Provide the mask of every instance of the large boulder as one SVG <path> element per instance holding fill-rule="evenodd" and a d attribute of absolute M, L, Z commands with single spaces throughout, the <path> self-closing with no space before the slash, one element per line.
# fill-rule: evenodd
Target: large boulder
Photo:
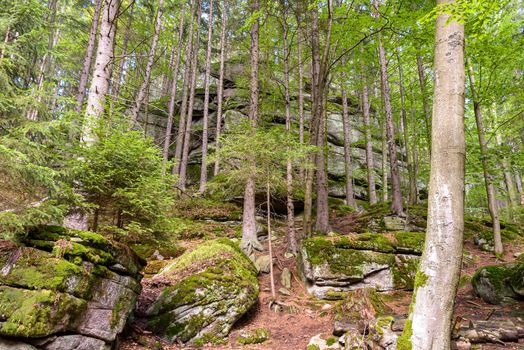
<path fill-rule="evenodd" d="M 422 252 L 424 241 L 424 234 L 416 232 L 395 232 L 387 234 L 363 234 L 347 236 L 321 237 L 315 237 L 304 240 L 301 252 L 301 268 L 309 292 L 319 298 L 324 299 L 338 299 L 348 291 L 365 288 L 374 288 L 380 291 L 388 291 L 398 289 L 412 290 L 419 258 Z"/>
<path fill-rule="evenodd" d="M 152 290 L 157 290 L 157 295 L 151 299 L 142 299 L 139 304 L 139 311 L 146 321 L 149 329 L 164 339 L 170 342 L 180 341 L 185 343 L 200 344 L 219 341 L 228 334 L 234 323 L 253 306 L 258 297 L 259 289 L 257 277 L 257 269 L 249 258 L 243 254 L 237 244 L 227 239 L 218 239 L 204 243 L 193 251 L 185 253 L 147 282 Z"/>
<path fill-rule="evenodd" d="M 52 226 L 46 226 L 33 229 L 19 238 L 20 242 L 16 244 L 10 241 L 0 241 L 0 336 L 24 338 L 36 348 L 47 349 L 86 349 L 88 343 L 90 349 L 108 349 L 124 327 L 128 317 L 132 311 L 141 289 L 139 272 L 145 263 L 127 247 L 111 241 L 98 234 Z"/>
<path fill-rule="evenodd" d="M 482 267 L 478 269 L 472 278 L 472 283 L 475 293 L 486 302 L 497 305 L 517 299 L 517 300 L 524 299 L 524 256 L 518 258 L 515 263 L 487 266 Z"/>

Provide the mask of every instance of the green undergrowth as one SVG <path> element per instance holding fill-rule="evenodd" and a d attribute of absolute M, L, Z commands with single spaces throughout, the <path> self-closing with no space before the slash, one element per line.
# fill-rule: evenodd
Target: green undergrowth
<path fill-rule="evenodd" d="M 203 220 L 226 221 L 236 221 L 241 220 L 242 211 L 240 207 L 235 204 L 212 199 L 197 197 L 181 197 L 175 204 L 172 213 L 174 217 L 181 217 L 193 220 Z"/>

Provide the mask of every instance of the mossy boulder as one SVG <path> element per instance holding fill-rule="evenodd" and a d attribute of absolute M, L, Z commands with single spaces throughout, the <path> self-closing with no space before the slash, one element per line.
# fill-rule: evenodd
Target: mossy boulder
<path fill-rule="evenodd" d="M 413 232 L 396 232 L 389 234 L 365 234 L 349 236 L 321 237 L 315 237 L 304 240 L 301 252 L 301 263 L 302 272 L 307 283 L 309 292 L 319 298 L 326 299 L 339 299 L 343 292 L 351 290 L 373 287 L 381 291 L 397 289 L 413 290 L 413 283 L 424 240 L 424 234 Z"/>
<path fill-rule="evenodd" d="M 0 335 L 30 340 L 38 337 L 42 343 L 69 344 L 83 337 L 87 339 L 77 342 L 84 344 L 94 344 L 91 349 L 103 349 L 108 348 L 122 330 L 141 290 L 139 271 L 142 267 L 141 260 L 130 250 L 123 246 L 110 241 L 95 233 L 65 229 L 61 227 L 41 227 L 31 229 L 20 237 L 17 243 L 10 241 L 0 241 Z M 79 337 L 63 339 L 64 335 Z M 31 343 L 37 348 L 41 345 Z"/>
<path fill-rule="evenodd" d="M 481 267 L 474 275 L 471 280 L 475 293 L 486 302 L 497 305 L 511 301 L 515 299 L 519 300 L 524 298 L 524 262 L 518 259 L 515 263 L 487 266 Z"/>
<path fill-rule="evenodd" d="M 162 287 L 157 298 L 145 308 L 144 315 L 147 319 L 149 329 L 169 342 L 181 341 L 185 343 L 200 344 L 211 342 L 219 342 L 228 334 L 233 324 L 254 305 L 259 293 L 256 268 L 249 258 L 242 253 L 237 244 L 227 239 L 219 239 L 205 242 L 193 251 L 183 254 L 150 280 L 150 284 Z"/>

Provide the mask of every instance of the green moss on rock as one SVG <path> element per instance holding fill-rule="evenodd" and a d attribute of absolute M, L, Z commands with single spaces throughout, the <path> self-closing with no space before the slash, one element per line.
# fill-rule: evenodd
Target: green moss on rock
<path fill-rule="evenodd" d="M 270 335 L 268 330 L 264 328 L 257 328 L 259 329 L 252 330 L 244 333 L 240 335 L 237 339 L 237 343 L 244 345 L 253 344 L 259 344 L 268 340 Z"/>
<path fill-rule="evenodd" d="M 149 328 L 157 334 L 170 341 L 179 340 L 196 344 L 209 335 L 220 337 L 226 336 L 234 322 L 244 314 L 255 302 L 259 291 L 256 268 L 251 261 L 241 251 L 237 244 L 227 239 L 219 239 L 203 243 L 199 248 L 184 254 L 162 270 L 153 280 L 157 279 L 169 284 L 161 293 L 159 297 L 148 310 L 149 320 Z"/>

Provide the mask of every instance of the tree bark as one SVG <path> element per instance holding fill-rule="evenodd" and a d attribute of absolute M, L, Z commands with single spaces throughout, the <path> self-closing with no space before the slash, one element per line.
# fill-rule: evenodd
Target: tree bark
<path fill-rule="evenodd" d="M 213 0 L 210 0 L 209 5 L 210 6 L 208 21 L 208 36 L 206 58 L 206 63 L 204 83 L 205 90 L 204 103 L 203 129 L 202 144 L 202 151 L 201 170 L 200 177 L 199 192 L 204 193 L 207 183 L 207 162 L 208 138 L 209 97 L 209 91 L 211 63 L 212 34 L 213 20 Z"/>
<path fill-rule="evenodd" d="M 87 83 L 89 78 L 89 76 L 96 40 L 96 36 L 98 29 L 100 14 L 102 4 L 102 0 L 96 0 L 95 7 L 93 15 L 92 24 L 90 30 L 88 42 L 86 52 L 84 58 L 83 68 L 81 73 L 77 95 L 77 99 L 76 112 L 80 113 L 82 109 L 85 97 Z"/>
<path fill-rule="evenodd" d="M 374 172 L 373 145 L 371 128 L 370 117 L 370 109 L 368 88 L 366 75 L 365 74 L 364 64 L 361 62 L 362 78 L 363 82 L 362 93 L 362 109 L 364 126 L 365 130 L 366 150 L 366 166 L 367 170 L 368 190 L 368 199 L 370 204 L 373 205 L 377 203 L 377 199 L 375 183 Z M 363 53 L 363 49 L 361 49 L 361 53 Z"/>
<path fill-rule="evenodd" d="M 98 41 L 97 52 L 90 89 L 88 97 L 83 128 L 82 139 L 85 144 L 89 146 L 96 141 L 96 136 L 94 132 L 96 125 L 104 112 L 106 98 L 109 88 L 109 84 L 112 71 L 112 64 L 114 56 L 114 43 L 116 28 L 116 17 L 118 13 L 120 2 L 119 0 L 103 0 L 103 9 Z"/>
<path fill-rule="evenodd" d="M 424 115 L 424 119 L 426 136 L 429 154 L 431 155 L 431 148 L 432 144 L 431 139 L 431 116 L 428 98 L 426 79 L 424 69 L 423 61 L 421 56 L 417 54 L 417 68 L 422 99 Z"/>
<path fill-rule="evenodd" d="M 251 13 L 257 15 L 251 28 L 251 48 L 250 46 L 251 60 L 250 89 L 250 101 L 249 116 L 253 128 L 257 126 L 259 110 L 259 20 L 258 13 L 260 9 L 259 4 L 259 0 L 251 0 Z M 241 247 L 248 256 L 252 255 L 253 250 L 262 250 L 262 247 L 258 240 L 256 232 L 255 203 L 255 180 L 251 175 L 247 181 L 245 189 L 244 198 Z M 252 159 L 253 167 L 257 167 L 254 159 Z"/>
<path fill-rule="evenodd" d="M 471 61 L 468 60 L 468 64 L 470 87 L 472 93 L 474 112 L 478 134 L 480 152 L 487 197 L 489 210 L 492 220 L 495 254 L 503 254 L 503 247 L 501 237 L 500 222 L 496 200 L 496 192 L 493 183 L 493 178 L 490 172 L 488 159 L 489 157 L 489 153 L 486 139 L 485 138 L 485 131 L 481 106 L 476 91 L 474 71 Z"/>
<path fill-rule="evenodd" d="M 187 168 L 189 157 L 189 150 L 191 135 L 193 111 L 194 107 L 196 82 L 198 67 L 198 58 L 200 39 L 200 34 L 199 27 L 202 9 L 202 5 L 200 1 L 197 17 L 197 27 L 191 67 L 191 75 L 189 97 L 186 119 L 186 125 L 184 131 L 184 140 L 182 150 L 182 157 L 180 162 L 179 185 L 180 189 L 185 190 L 187 181 Z"/>
<path fill-rule="evenodd" d="M 160 33 L 162 25 L 162 19 L 164 3 L 164 0 L 158 0 L 158 6 L 156 14 L 156 19 L 154 33 L 152 41 L 149 55 L 147 63 L 146 68 L 144 79 L 140 87 L 134 104 L 131 110 L 131 116 L 133 123 L 137 124 L 138 115 L 143 102 L 146 95 L 149 87 L 152 70 L 153 65 L 155 61 L 156 48 L 158 44 L 159 38 Z"/>
<path fill-rule="evenodd" d="M 163 155 L 164 163 L 168 160 L 169 154 L 169 149 L 171 145 L 173 124 L 175 107 L 177 90 L 178 84 L 178 79 L 180 63 L 180 59 L 182 48 L 182 43 L 184 27 L 184 21 L 185 17 L 183 11 L 180 15 L 180 20 L 178 30 L 178 39 L 176 51 L 176 58 L 174 64 L 174 68 L 172 77 L 171 81 L 170 92 L 170 98 L 168 106 L 168 115 L 166 127 L 166 132 L 164 140 L 163 151 Z"/>
<path fill-rule="evenodd" d="M 226 31 L 227 21 L 227 14 L 228 10 L 227 3 L 228 0 L 223 1 L 222 15 L 220 47 L 220 64 L 219 79 L 217 89 L 217 106 L 216 129 L 216 134 L 215 138 L 216 148 L 218 150 L 220 146 L 221 129 L 223 109 L 223 90 L 224 74 L 225 52 Z M 219 159 L 216 159 L 214 166 L 214 177 L 219 173 L 220 165 Z"/>
<path fill-rule="evenodd" d="M 343 124 L 344 146 L 344 152 L 345 170 L 346 182 L 345 186 L 346 198 L 346 204 L 356 209 L 356 203 L 354 195 L 353 186 L 352 159 L 351 161 L 351 130 L 346 89 L 343 87 L 346 82 L 346 77 L 345 73 L 342 74 L 343 80 L 341 87 L 343 110 L 342 118 Z M 343 61 L 343 65 L 345 66 L 345 61 Z"/>
<path fill-rule="evenodd" d="M 382 89 L 382 94 L 384 102 L 388 151 L 389 158 L 392 189 L 392 199 L 391 210 L 398 216 L 404 215 L 403 210 L 400 176 L 398 167 L 397 154 L 395 139 L 395 134 L 391 102 L 391 97 L 385 50 L 380 37 L 379 38 L 379 54 L 381 71 Z"/>
<path fill-rule="evenodd" d="M 287 194 L 286 198 L 287 216 L 288 251 L 294 254 L 298 253 L 298 245 L 295 228 L 293 192 L 293 168 L 291 159 L 288 159 L 286 165 L 286 180 Z M 289 56 L 290 52 L 288 36 L 289 28 L 287 22 L 287 8 L 285 8 L 284 21 L 284 47 L 283 51 L 284 57 L 284 76 L 285 98 L 286 127 L 286 131 L 289 136 L 291 136 L 291 109 L 289 75 Z"/>
<path fill-rule="evenodd" d="M 271 226 L 271 204 L 270 199 L 271 201 L 270 190 L 270 184 L 269 179 L 266 183 L 266 194 L 267 216 L 268 238 L 269 268 L 270 266 L 270 289 L 273 301 L 276 299 L 275 284 L 274 280 L 273 257 L 272 241 Z"/>
<path fill-rule="evenodd" d="M 403 139 L 404 149 L 406 156 L 408 172 L 409 187 L 408 198 L 409 204 L 413 205 L 417 203 L 418 200 L 416 178 L 414 174 L 414 170 L 413 159 L 411 150 L 409 137 L 407 115 L 405 97 L 404 78 L 403 73 L 402 64 L 399 52 L 397 50 L 397 58 L 399 66 L 399 82 L 401 102 L 401 131 L 403 135 Z"/>
<path fill-rule="evenodd" d="M 503 170 L 505 186 L 506 186 L 507 194 L 510 210 L 509 214 L 512 221 L 514 220 L 514 211 L 517 209 L 518 201 L 512 174 L 506 157 L 502 155 L 501 164 Z M 496 139 L 499 146 L 503 145 L 501 135 L 497 133 Z"/>
<path fill-rule="evenodd" d="M 402 336 L 398 342 L 398 350 L 416 349 L 433 350 L 450 349 L 450 338 L 454 301 L 459 279 L 462 256 L 464 221 L 464 161 L 465 155 L 464 110 L 465 74 L 464 67 L 464 25 L 454 21 L 448 21 L 451 15 L 439 14 L 437 18 L 435 57 L 435 90 L 433 102 L 432 135 L 432 153 L 429 189 L 428 222 L 425 246 L 416 280 L 410 315 Z M 455 0 L 438 0 L 437 4 L 453 3 Z"/>
<path fill-rule="evenodd" d="M 117 75 L 114 80 L 112 87 L 112 91 L 113 103 L 119 100 L 121 87 L 123 83 L 122 78 L 123 76 L 126 59 L 127 54 L 127 50 L 133 17 L 135 2 L 136 1 L 132 1 L 129 7 L 129 13 L 123 38 L 120 63 L 117 73 Z"/>
<path fill-rule="evenodd" d="M 177 135 L 175 149 L 175 153 L 173 169 L 173 174 L 177 176 L 180 172 L 180 163 L 182 155 L 183 145 L 185 133 L 186 117 L 188 106 L 188 102 L 190 90 L 190 83 L 192 67 L 192 55 L 195 50 L 194 46 L 196 41 L 193 39 L 195 18 L 194 17 L 196 13 L 200 13 L 201 9 L 201 0 L 192 0 L 190 5 L 191 11 L 191 17 L 188 36 L 188 40 L 185 61 L 184 75 L 182 91 L 182 97 L 180 110 L 179 123 L 177 131 Z M 198 23 L 200 22 L 200 18 L 198 18 Z M 197 7 L 193 10 L 194 5 Z"/>
<path fill-rule="evenodd" d="M 298 27 L 297 55 L 298 63 L 298 97 L 299 119 L 299 140 L 300 144 L 304 144 L 304 103 L 303 78 L 304 74 L 303 70 L 302 53 L 302 36 L 300 35 L 302 31 Z M 304 167 L 300 166 L 299 173 L 301 179 L 305 179 L 305 172 Z"/>

